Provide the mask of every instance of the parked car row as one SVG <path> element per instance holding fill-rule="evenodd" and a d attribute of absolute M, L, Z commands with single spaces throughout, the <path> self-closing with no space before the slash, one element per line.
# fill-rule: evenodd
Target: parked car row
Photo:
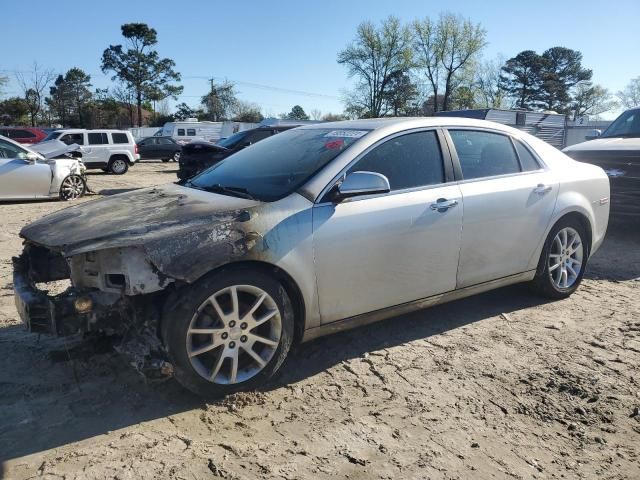
<path fill-rule="evenodd" d="M 194 176 L 231 155 L 245 148 L 262 140 L 284 131 L 297 127 L 297 124 L 286 124 L 288 125 L 270 126 L 264 126 L 239 132 L 227 138 L 221 140 L 216 143 L 204 141 L 193 141 L 182 146 L 182 154 L 179 159 L 179 167 L 177 175 L 179 179 L 184 180 Z"/>

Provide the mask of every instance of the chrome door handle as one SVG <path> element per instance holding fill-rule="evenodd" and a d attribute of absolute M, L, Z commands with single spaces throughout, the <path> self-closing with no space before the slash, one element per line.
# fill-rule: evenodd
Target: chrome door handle
<path fill-rule="evenodd" d="M 552 186 L 542 184 L 538 184 L 534 189 L 534 193 L 540 194 L 544 194 L 547 193 L 552 190 Z"/>
<path fill-rule="evenodd" d="M 430 205 L 431 210 L 438 211 L 449 210 L 447 209 L 452 208 L 454 207 L 458 204 L 458 200 L 449 200 L 442 198 L 440 198 L 434 203 Z"/>

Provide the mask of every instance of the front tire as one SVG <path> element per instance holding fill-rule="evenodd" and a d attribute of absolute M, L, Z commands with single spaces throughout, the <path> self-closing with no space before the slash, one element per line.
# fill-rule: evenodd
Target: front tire
<path fill-rule="evenodd" d="M 86 192 L 86 184 L 83 178 L 79 175 L 71 174 L 65 178 L 62 182 L 60 186 L 60 199 L 65 201 L 72 200 L 82 197 Z"/>
<path fill-rule="evenodd" d="M 164 309 L 162 323 L 162 337 L 178 382 L 196 394 L 206 397 L 220 397 L 234 392 L 254 389 L 264 383 L 276 373 L 286 357 L 293 339 L 293 311 L 290 299 L 280 283 L 265 273 L 246 268 L 224 270 L 206 276 L 191 286 L 187 287 L 168 302 Z"/>
<path fill-rule="evenodd" d="M 579 221 L 569 217 L 569 219 L 562 219 L 554 225 L 548 236 L 543 249 L 534 280 L 530 283 L 535 292 L 552 299 L 561 299 L 569 297 L 578 287 L 582 280 L 587 264 L 589 253 L 588 237 L 584 227 Z"/>

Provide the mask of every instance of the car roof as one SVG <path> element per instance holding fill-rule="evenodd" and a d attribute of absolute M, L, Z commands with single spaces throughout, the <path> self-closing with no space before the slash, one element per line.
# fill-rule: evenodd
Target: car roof
<path fill-rule="evenodd" d="M 302 129 L 350 129 L 375 130 L 386 130 L 390 132 L 411 129 L 411 128 L 438 127 L 465 127 L 488 128 L 514 134 L 520 134 L 521 131 L 503 124 L 484 120 L 479 120 L 462 117 L 437 116 L 439 117 L 392 117 L 368 119 L 350 120 L 304 125 L 297 128 Z"/>
<path fill-rule="evenodd" d="M 62 128 L 53 130 L 56 132 L 78 133 L 82 133 L 86 132 L 89 133 L 94 132 L 98 133 L 102 132 L 125 133 L 132 133 L 126 130 L 110 129 L 94 129 L 68 128 L 70 129 Z"/>

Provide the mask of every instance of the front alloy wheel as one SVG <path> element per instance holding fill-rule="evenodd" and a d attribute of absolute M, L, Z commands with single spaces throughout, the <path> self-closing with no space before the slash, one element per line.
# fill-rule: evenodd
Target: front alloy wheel
<path fill-rule="evenodd" d="M 79 175 L 72 174 L 66 177 L 63 181 L 60 187 L 60 200 L 71 200 L 79 198 L 83 196 L 86 190 L 86 186 L 83 178 Z"/>
<path fill-rule="evenodd" d="M 242 390 L 249 390 L 259 386 L 275 374 L 285 359 L 292 342 L 294 329 L 293 308 L 289 296 L 281 283 L 268 272 L 243 266 L 225 268 L 207 275 L 191 285 L 183 287 L 168 299 L 163 309 L 161 324 L 162 338 L 170 360 L 174 367 L 174 374 L 177 381 L 193 392 L 206 397 L 218 397 Z"/>
<path fill-rule="evenodd" d="M 262 370 L 273 357 L 278 347 L 282 331 L 281 315 L 275 302 L 269 294 L 256 286 L 246 285 L 234 285 L 216 292 L 202 303 L 193 317 L 187 332 L 187 349 L 192 367 L 201 376 L 212 383 L 223 384 L 241 383 L 253 377 Z"/>

